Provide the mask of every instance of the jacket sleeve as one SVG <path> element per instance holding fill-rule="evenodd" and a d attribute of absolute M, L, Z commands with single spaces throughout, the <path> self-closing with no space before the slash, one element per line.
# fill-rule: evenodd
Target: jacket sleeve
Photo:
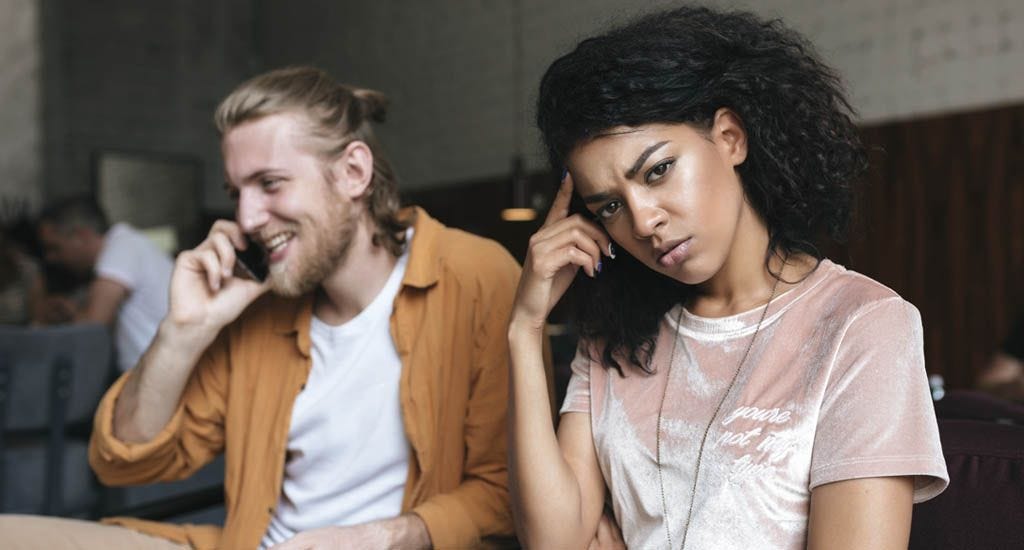
<path fill-rule="evenodd" d="M 134 376 L 134 369 L 123 374 L 106 393 L 96 411 L 89 449 L 89 461 L 98 478 L 107 485 L 129 485 L 178 480 L 189 476 L 211 460 L 224 449 L 224 423 L 228 378 L 228 354 L 227 331 L 223 331 L 203 355 L 190 376 L 177 409 L 162 431 L 149 441 L 140 443 L 130 443 L 119 440 L 113 433 L 112 423 L 115 405 L 129 377 Z"/>
<path fill-rule="evenodd" d="M 473 343 L 474 378 L 472 382 L 465 421 L 465 461 L 462 484 L 453 491 L 433 496 L 411 510 L 425 521 L 435 548 L 462 548 L 479 546 L 481 537 L 493 535 L 512 535 L 513 528 L 508 491 L 506 416 L 508 397 L 508 361 L 507 324 L 520 272 L 518 263 L 502 249 L 500 257 L 487 262 L 491 268 L 480 278 L 477 305 L 477 320 Z"/>

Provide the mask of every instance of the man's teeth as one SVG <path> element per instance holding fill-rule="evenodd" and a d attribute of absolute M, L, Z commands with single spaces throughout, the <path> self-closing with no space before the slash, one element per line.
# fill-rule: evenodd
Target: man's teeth
<path fill-rule="evenodd" d="M 266 241 L 265 245 L 268 251 L 268 252 L 272 253 L 284 246 L 288 242 L 293 235 L 290 233 L 282 233 L 284 234 L 279 234 L 267 241 Z"/>

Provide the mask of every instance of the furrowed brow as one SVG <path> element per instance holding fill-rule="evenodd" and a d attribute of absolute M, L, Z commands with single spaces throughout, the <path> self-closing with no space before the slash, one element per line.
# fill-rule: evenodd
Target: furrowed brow
<path fill-rule="evenodd" d="M 650 156 L 656 151 L 668 143 L 668 141 L 662 141 L 646 148 L 636 160 L 632 167 L 624 174 L 627 179 L 633 179 Z"/>
<path fill-rule="evenodd" d="M 582 197 L 585 204 L 591 204 L 603 202 L 609 199 L 611 195 L 607 193 L 599 193 L 591 195 Z"/>

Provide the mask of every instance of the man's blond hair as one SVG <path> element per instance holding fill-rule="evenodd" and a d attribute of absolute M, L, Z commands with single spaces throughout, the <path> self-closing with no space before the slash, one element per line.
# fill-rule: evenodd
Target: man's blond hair
<path fill-rule="evenodd" d="M 219 104 L 214 117 L 215 124 L 222 136 L 241 124 L 267 116 L 287 112 L 299 113 L 307 119 L 309 136 L 318 154 L 325 164 L 340 155 L 351 142 L 360 141 L 366 144 L 373 153 L 373 174 L 365 204 L 376 226 L 373 244 L 386 247 L 393 255 L 399 256 L 404 248 L 407 223 L 398 218 L 400 203 L 395 174 L 375 136 L 371 122 L 384 122 L 388 100 L 384 95 L 373 90 L 357 88 L 338 83 L 323 71 L 312 67 L 289 67 L 261 74 L 243 83 Z"/>

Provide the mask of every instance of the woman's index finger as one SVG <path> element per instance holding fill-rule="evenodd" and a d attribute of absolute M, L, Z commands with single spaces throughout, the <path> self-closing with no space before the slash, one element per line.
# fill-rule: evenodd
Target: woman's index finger
<path fill-rule="evenodd" d="M 573 191 L 573 184 L 572 177 L 567 171 L 553 200 L 543 226 L 547 226 L 567 217 L 570 203 Z"/>

